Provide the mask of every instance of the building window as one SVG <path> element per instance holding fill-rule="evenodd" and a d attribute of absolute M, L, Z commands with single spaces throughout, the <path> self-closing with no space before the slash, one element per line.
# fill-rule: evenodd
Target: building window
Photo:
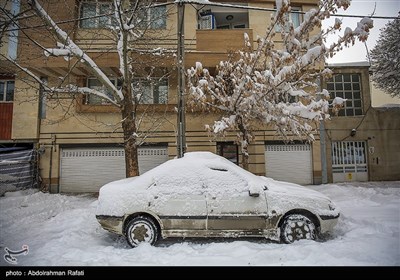
<path fill-rule="evenodd" d="M 137 97 L 140 104 L 167 104 L 168 100 L 168 79 L 164 78 L 152 78 L 148 79 L 140 78 L 133 78 L 133 94 Z M 97 90 L 106 94 L 112 99 L 114 99 L 113 95 L 102 85 L 100 81 L 95 78 L 89 78 L 87 81 L 87 87 Z M 111 103 L 104 99 L 94 94 L 91 94 L 86 97 L 86 104 L 95 105 L 110 105 Z M 117 88 L 121 88 L 121 83 L 116 78 L 111 78 L 110 80 Z"/>
<path fill-rule="evenodd" d="M 0 102 L 12 102 L 14 99 L 14 90 L 15 82 L 12 80 L 0 80 Z"/>
<path fill-rule="evenodd" d="M 247 9 L 237 9 L 226 7 L 223 8 L 221 7 L 203 6 L 198 14 L 198 29 L 234 29 L 249 28 L 249 15 Z M 234 3 L 237 5 L 247 6 L 247 3 Z"/>
<path fill-rule="evenodd" d="M 140 28 L 145 29 L 166 29 L 166 6 L 156 6 L 158 7 L 153 7 L 149 8 L 145 7 L 145 11 L 142 12 L 140 16 L 139 15 L 141 21 L 140 24 Z"/>
<path fill-rule="evenodd" d="M 107 15 L 113 12 L 113 6 L 111 2 L 82 2 L 80 9 L 80 17 L 85 19 L 81 20 L 80 25 L 83 28 L 105 28 L 109 27 L 114 24 L 113 15 Z M 99 16 L 103 14 L 105 16 Z"/>
<path fill-rule="evenodd" d="M 152 78 L 148 79 L 140 78 L 134 78 L 133 83 L 133 89 L 134 93 L 140 104 L 167 104 L 168 100 L 168 78 Z"/>
<path fill-rule="evenodd" d="M 113 100 L 114 98 L 111 92 L 107 91 L 107 89 L 102 85 L 100 81 L 95 78 L 88 78 L 87 81 L 87 87 L 97 90 L 104 93 L 109 97 Z M 91 94 L 86 97 L 86 104 L 97 105 L 108 105 L 111 103 L 106 100 L 96 95 L 92 94 Z M 120 87 L 120 83 L 118 83 L 118 80 L 114 78 L 109 80 L 117 87 Z"/>
<path fill-rule="evenodd" d="M 154 7 L 149 9 L 149 13 L 150 27 L 152 29 L 166 29 L 166 6 L 161 6 L 157 7 Z"/>
<path fill-rule="evenodd" d="M 301 19 L 301 13 L 297 13 L 301 11 L 301 8 L 299 7 L 291 7 L 291 10 L 294 11 L 299 11 L 297 12 L 292 12 L 290 13 L 290 19 L 292 23 L 294 28 L 297 28 L 299 25 L 300 27 Z M 280 32 L 281 30 L 281 26 L 279 25 L 275 25 L 275 30 L 276 32 Z M 285 26 L 285 31 L 288 31 L 289 29 L 289 21 L 285 21 L 287 22 Z M 288 16 L 289 16 L 289 15 L 285 15 Z M 276 10 L 276 7 L 275 8 Z"/>
<path fill-rule="evenodd" d="M 344 109 L 339 110 L 338 116 L 354 116 L 363 114 L 362 109 L 361 86 L 361 81 L 360 74 L 335 74 L 331 79 L 327 81 L 327 89 L 332 99 L 336 97 L 347 99 L 344 105 Z"/>
<path fill-rule="evenodd" d="M 113 15 L 114 7 L 111 2 L 92 1 L 88 1 L 86 2 L 82 2 L 80 8 L 80 18 L 87 18 L 81 20 L 80 25 L 81 28 L 108 28 L 116 25 L 114 14 Z M 148 7 L 144 7 L 145 11 L 139 12 L 137 18 L 140 22 L 139 27 L 145 29 L 166 29 L 166 6 Z"/>
<path fill-rule="evenodd" d="M 225 158 L 238 165 L 239 160 L 238 159 L 238 146 L 232 142 L 217 142 L 216 146 L 217 150 L 217 154 Z"/>

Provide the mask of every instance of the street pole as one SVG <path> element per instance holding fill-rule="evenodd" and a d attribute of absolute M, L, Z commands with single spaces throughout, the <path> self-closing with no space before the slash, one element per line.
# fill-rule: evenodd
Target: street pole
<path fill-rule="evenodd" d="M 321 158 L 322 177 L 322 184 L 327 184 L 328 180 L 327 179 L 327 171 L 326 152 L 326 147 L 325 132 L 325 128 L 324 124 L 325 120 L 324 119 L 320 121 L 320 140 Z"/>
<path fill-rule="evenodd" d="M 184 44 L 184 15 L 185 5 L 181 0 L 177 4 L 178 13 L 177 14 L 177 21 L 178 25 L 177 29 L 178 43 L 177 51 L 178 77 L 177 92 L 178 90 L 178 104 L 177 127 L 177 154 L 178 158 L 183 157 L 186 149 L 186 141 L 185 130 L 186 132 L 185 123 L 185 102 L 184 98 L 185 86 L 185 80 L 184 57 L 184 51 L 185 53 Z"/>

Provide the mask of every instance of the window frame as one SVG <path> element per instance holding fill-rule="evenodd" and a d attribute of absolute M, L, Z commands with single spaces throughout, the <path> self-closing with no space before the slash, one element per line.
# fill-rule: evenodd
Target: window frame
<path fill-rule="evenodd" d="M 303 18 L 301 13 L 296 13 L 298 12 L 302 12 L 302 7 L 300 6 L 292 6 L 291 9 L 293 11 L 298 11 L 296 12 L 290 12 L 290 20 L 293 24 L 293 27 L 296 28 L 302 24 Z M 275 32 L 281 32 L 281 26 L 279 25 L 275 25 Z M 295 14 L 298 18 L 298 25 L 294 24 L 293 17 Z M 284 31 L 287 32 L 289 31 L 289 25 L 286 26 Z M 276 9 L 276 6 L 273 8 Z"/>
<path fill-rule="evenodd" d="M 88 105 L 111 105 L 113 104 L 105 99 L 104 99 L 93 94 L 90 94 L 86 96 L 85 100 L 85 104 Z M 120 87 L 118 78 L 114 77 L 108 77 L 111 82 L 118 88 Z M 94 77 L 88 77 L 86 80 L 86 87 L 93 89 L 96 89 L 94 88 L 89 86 L 89 80 L 99 81 L 98 80 L 98 79 Z M 98 103 L 91 103 L 90 98 L 90 97 L 94 97 L 99 99 L 100 102 Z M 108 95 L 112 100 L 113 96 L 107 93 L 105 89 L 105 88 L 102 84 L 102 90 L 105 90 L 105 91 L 100 91 L 107 95 Z"/>
<path fill-rule="evenodd" d="M 364 113 L 363 99 L 362 90 L 362 80 L 361 73 L 335 73 L 326 83 L 326 88 L 330 94 L 332 101 L 335 97 L 339 97 L 348 100 L 344 104 L 343 108 L 338 111 L 338 116 L 345 117 L 362 116 Z M 356 75 L 358 80 L 353 80 Z M 356 95 L 359 95 L 359 97 L 355 98 Z M 355 88 L 354 85 L 358 85 Z M 358 105 L 355 104 L 358 103 Z"/>
<path fill-rule="evenodd" d="M 152 7 L 146 7 L 146 13 L 143 18 L 140 19 L 145 20 L 139 24 L 139 29 L 161 30 L 165 30 L 167 27 L 167 11 L 166 6 L 154 6 Z M 160 14 L 156 13 L 157 9 L 163 9 L 163 10 Z M 161 25 L 158 21 L 162 21 Z"/>
<path fill-rule="evenodd" d="M 101 14 L 104 14 L 104 10 L 102 13 L 102 6 L 108 6 L 107 10 L 111 13 L 114 9 L 113 2 L 104 1 L 104 0 L 99 1 L 95 0 L 89 0 L 80 2 L 79 10 L 79 14 L 80 18 L 89 17 L 95 17 L 91 19 L 81 19 L 79 22 L 79 27 L 85 29 L 101 29 L 108 28 L 112 26 L 116 26 L 114 15 L 100 17 Z M 166 6 L 154 6 L 152 7 L 146 8 L 145 23 L 143 29 L 160 30 L 165 30 L 167 27 L 167 11 Z M 96 7 L 94 15 L 83 15 L 83 10 L 85 5 L 95 5 Z M 107 21 L 102 22 L 104 17 Z M 87 26 L 84 25 L 87 24 Z"/>
<path fill-rule="evenodd" d="M 237 165 L 239 165 L 239 156 L 238 145 L 233 142 L 229 142 L 230 141 L 226 142 L 216 142 L 216 153 L 221 156 L 227 159 L 233 163 Z M 224 152 L 224 148 L 228 146 L 234 146 L 235 148 L 236 157 L 235 162 L 230 159 L 230 158 L 225 157 Z"/>
<path fill-rule="evenodd" d="M 168 77 L 153 77 L 149 78 L 137 77 L 132 78 L 133 84 L 135 80 L 144 81 L 148 81 L 150 82 L 152 98 L 152 103 L 145 103 L 139 102 L 140 105 L 168 105 L 169 85 L 169 81 Z M 108 101 L 95 95 L 91 94 L 86 96 L 85 97 L 84 104 L 94 106 L 109 105 L 113 105 Z M 156 85 L 161 86 L 160 82 L 165 81 L 166 84 L 165 101 L 164 103 L 160 103 L 160 91 L 155 91 Z M 120 80 L 116 77 L 109 77 L 110 81 L 119 89 L 122 85 L 120 84 Z M 93 89 L 97 88 L 90 86 L 90 80 L 97 81 L 99 80 L 95 77 L 87 77 L 86 80 L 86 87 Z M 103 85 L 101 86 L 102 92 L 106 94 L 111 98 L 114 98 L 109 93 L 108 95 Z M 159 94 L 155 97 L 154 92 L 156 92 Z M 94 102 L 97 98 L 100 102 Z M 91 97 L 94 97 L 95 99 L 91 101 Z M 135 94 L 135 92 L 132 93 Z M 157 103 L 154 102 L 157 101 Z"/>
<path fill-rule="evenodd" d="M 0 79 L 0 82 L 3 83 L 4 83 L 3 92 L 1 94 L 3 95 L 1 100 L 0 98 L 0 101 L 2 103 L 10 103 L 14 102 L 15 88 L 15 80 L 11 79 Z M 11 95 L 11 100 L 8 100 L 7 98 L 8 94 L 7 90 L 8 91 L 9 86 L 8 86 L 10 82 L 13 84 L 13 89 Z"/>
<path fill-rule="evenodd" d="M 149 81 L 149 82 L 151 89 L 152 99 L 152 103 L 143 103 L 142 101 L 143 95 L 141 96 L 139 100 L 139 104 L 144 105 L 163 105 L 168 104 L 169 86 L 169 81 L 168 77 L 152 77 L 148 78 L 138 77 L 134 77 L 132 80 L 135 84 L 138 80 L 140 84 L 143 81 Z M 158 95 L 156 99 L 155 96 L 155 88 L 157 84 L 159 89 L 161 81 L 166 81 L 166 86 L 167 88 L 165 96 L 165 103 L 160 103 L 160 92 L 158 89 Z M 157 103 L 155 102 L 157 99 Z M 155 81 L 157 82 L 152 82 Z"/>
<path fill-rule="evenodd" d="M 83 16 L 83 6 L 88 4 L 92 4 L 96 5 L 95 18 L 91 19 L 80 20 L 79 23 L 79 27 L 85 29 L 97 29 L 106 28 L 109 26 L 113 26 L 113 17 L 112 15 L 108 16 L 105 16 L 107 20 L 108 21 L 104 24 L 99 23 L 103 17 L 99 17 L 99 15 L 103 14 L 101 12 L 101 6 L 103 5 L 107 5 L 108 7 L 108 11 L 111 13 L 113 9 L 113 2 L 105 1 L 90 0 L 88 1 L 81 1 L 79 8 L 79 14 L 80 18 L 86 17 L 88 16 Z M 94 22 L 94 26 L 84 26 L 84 22 L 86 22 L 86 21 L 90 23 L 91 20 L 95 21 Z"/>

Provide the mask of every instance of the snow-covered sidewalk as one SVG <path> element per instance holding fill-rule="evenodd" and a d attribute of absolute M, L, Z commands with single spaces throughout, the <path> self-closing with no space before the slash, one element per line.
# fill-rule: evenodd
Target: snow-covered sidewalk
<path fill-rule="evenodd" d="M 102 229 L 95 218 L 96 198 L 89 195 L 74 196 L 47 194 L 30 190 L 4 194 L 0 199 L 0 266 L 9 265 L 3 258 L 5 246 L 14 251 L 21 250 L 23 245 L 29 245 L 29 254 L 17 256 L 18 265 L 69 266 L 121 265 L 125 266 L 144 265 L 195 265 L 213 266 L 218 265 L 272 265 L 276 266 L 287 265 L 364 265 L 400 265 L 400 182 L 331 184 L 309 187 L 328 195 L 341 209 L 341 217 L 335 230 L 327 240 L 319 242 L 309 241 L 301 241 L 290 245 L 274 243 L 261 239 L 248 240 L 182 240 L 162 241 L 155 247 L 144 244 L 132 250 L 124 239 Z"/>

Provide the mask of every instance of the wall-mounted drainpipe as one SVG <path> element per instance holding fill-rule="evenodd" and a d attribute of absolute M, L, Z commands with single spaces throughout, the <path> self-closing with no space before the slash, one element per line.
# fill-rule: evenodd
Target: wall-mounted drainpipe
<path fill-rule="evenodd" d="M 49 191 L 51 194 L 51 182 L 52 170 L 52 166 L 53 150 L 53 144 L 50 149 L 50 156 L 49 171 Z"/>

